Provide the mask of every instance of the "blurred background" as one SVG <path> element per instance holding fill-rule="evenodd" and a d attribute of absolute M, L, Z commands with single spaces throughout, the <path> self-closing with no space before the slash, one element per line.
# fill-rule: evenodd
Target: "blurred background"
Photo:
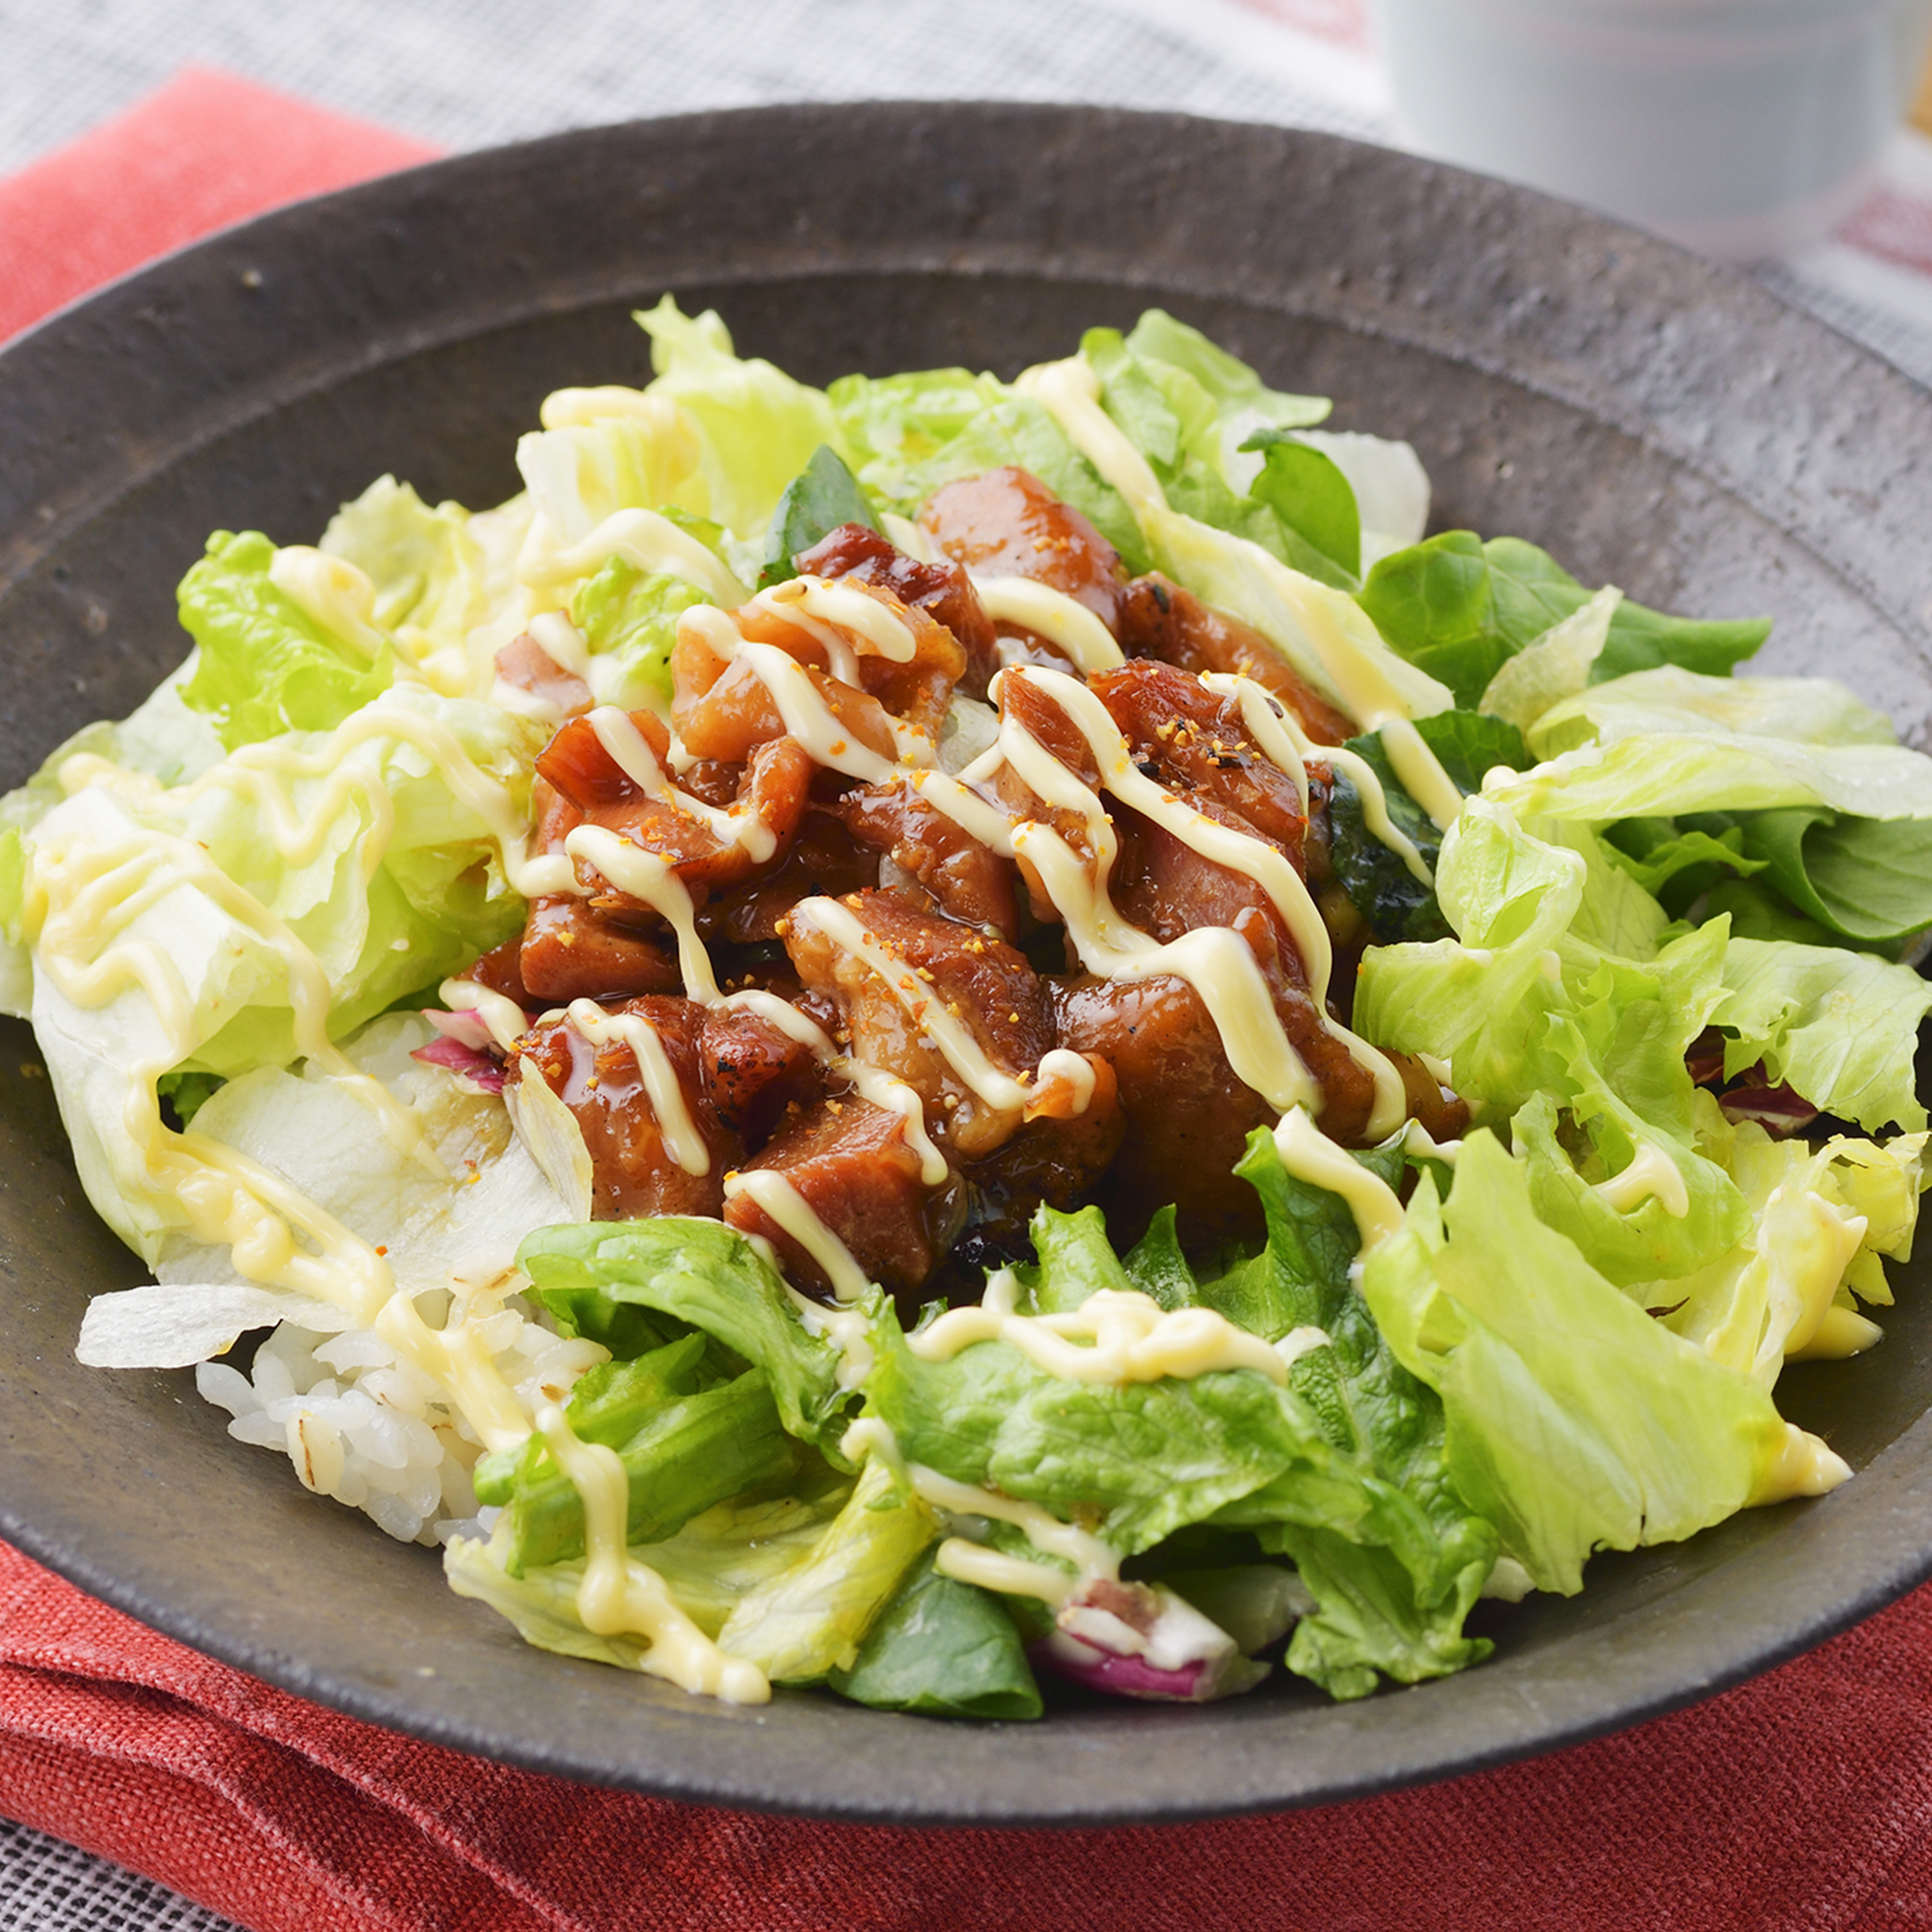
<path fill-rule="evenodd" d="M 129 195 L 168 195 L 170 149 L 185 117 L 197 143 L 230 139 L 237 214 L 272 198 L 277 132 L 255 102 L 212 90 L 154 99 L 187 70 L 247 81 L 407 137 L 390 162 L 629 117 L 799 99 L 988 98 L 1093 102 L 1309 126 L 1417 148 L 1611 209 L 1726 259 L 1744 260 L 1775 288 L 1932 382 L 1932 79 L 1922 79 L 1932 0 L 629 0 L 535 6 L 528 0 L 332 0 L 275 10 L 247 0 L 0 0 L 0 176 L 18 175 L 98 129 L 119 127 Z M 6 278 L 26 252 L 13 198 L 0 180 L 0 335 L 26 318 L 27 297 L 6 305 Z M 75 266 L 93 279 L 132 263 L 93 258 Z M 89 285 L 35 293 L 38 309 Z"/>

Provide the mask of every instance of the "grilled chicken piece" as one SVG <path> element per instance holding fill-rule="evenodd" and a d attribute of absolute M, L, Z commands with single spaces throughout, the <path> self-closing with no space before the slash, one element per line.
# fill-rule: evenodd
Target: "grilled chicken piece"
<path fill-rule="evenodd" d="M 1025 469 L 1008 465 L 943 485 L 927 500 L 919 520 L 943 553 L 985 577 L 1017 576 L 1043 583 L 1083 603 L 1118 637 L 1127 580 L 1119 555 L 1088 519 Z"/>
<path fill-rule="evenodd" d="M 1120 643 L 1129 657 L 1155 659 L 1190 673 L 1218 672 L 1248 676 L 1281 700 L 1294 714 L 1311 742 L 1338 746 L 1356 733 L 1357 726 L 1303 679 L 1266 638 L 1236 618 L 1209 605 L 1156 572 L 1130 582 L 1123 598 Z"/>
<path fill-rule="evenodd" d="M 566 1019 L 536 1026 L 514 1050 L 510 1070 L 512 1078 L 543 1078 L 578 1119 L 592 1165 L 592 1218 L 605 1221 L 660 1214 L 718 1215 L 723 1203 L 723 1175 L 739 1160 L 739 1138 L 723 1125 L 705 1099 L 699 1057 L 706 1009 L 687 999 L 654 996 L 631 1000 L 613 1010 L 641 1017 L 656 1035 L 679 1084 L 685 1108 L 707 1147 L 706 1171 L 692 1175 L 672 1156 L 630 1043 L 614 1039 L 596 1048 Z"/>
<path fill-rule="evenodd" d="M 748 1152 L 755 1152 L 771 1138 L 787 1111 L 801 1111 L 825 1095 L 826 1077 L 812 1051 L 755 1012 L 725 1005 L 709 1010 L 704 1019 L 699 1046 L 701 1079 L 706 1102 L 723 1125 L 737 1136 Z"/>
<path fill-rule="evenodd" d="M 586 718 L 564 724 L 537 760 L 537 772 L 567 807 L 575 809 L 577 823 L 598 826 L 617 833 L 642 850 L 664 858 L 693 895 L 737 883 L 776 860 L 756 858 L 744 844 L 721 836 L 708 821 L 668 797 L 646 791 L 612 758 Z M 760 820 L 782 853 L 804 810 L 814 767 L 797 740 L 781 736 L 753 748 L 729 811 L 734 821 Z M 597 909 L 642 913 L 645 907 L 580 859 L 579 881 L 591 889 Z M 669 752 L 669 736 L 661 721 L 646 710 L 630 717 L 661 767 Z M 560 814 L 546 819 L 544 828 L 557 848 L 574 828 Z"/>
<path fill-rule="evenodd" d="M 965 1222 L 950 1257 L 960 1269 L 988 1269 L 1031 1259 L 1029 1224 L 1042 1203 L 1065 1212 L 1078 1208 L 1114 1161 L 1128 1127 L 1114 1070 L 1107 1061 L 1089 1056 L 1096 1083 L 1084 1111 L 1070 1118 L 1035 1117 L 989 1157 L 968 1163 L 960 1170 L 965 1189 Z"/>
<path fill-rule="evenodd" d="M 995 1069 L 1012 1078 L 1030 1073 L 1056 1043 L 1047 989 L 1021 952 L 969 928 L 913 908 L 890 893 L 872 891 L 837 903 L 857 915 L 865 932 L 892 964 L 887 978 L 832 940 L 811 919 L 811 902 L 802 903 L 788 922 L 786 947 L 802 985 L 840 1000 L 854 1056 L 902 1079 L 922 1097 L 931 1137 L 955 1159 L 980 1158 L 1009 1139 L 1023 1122 L 1025 1106 L 998 1106 L 983 1098 L 955 1071 L 922 1023 L 934 1008 L 965 1027 Z"/>
<path fill-rule="evenodd" d="M 1127 919 L 1165 944 L 1200 927 L 1229 927 L 1247 942 L 1268 982 L 1283 1029 L 1323 1091 L 1323 1132 L 1346 1143 L 1360 1138 L 1374 1106 L 1374 1080 L 1327 1027 L 1292 931 L 1260 879 L 1201 855 L 1162 825 L 1117 804 L 1113 813 L 1121 848 L 1112 880 L 1115 904 Z M 1301 874 L 1305 824 L 1293 784 L 1249 740 L 1237 702 L 1217 696 L 1185 672 L 1146 659 L 1095 678 L 1092 686 L 1129 742 L 1132 759 L 1140 771 L 1205 817 L 1273 847 Z"/>
<path fill-rule="evenodd" d="M 838 896 L 877 886 L 880 855 L 853 836 L 836 801 L 830 805 L 808 805 L 787 851 L 777 866 L 713 899 L 698 911 L 697 928 L 708 944 L 716 939 L 747 944 L 776 943 L 788 914 L 800 899 L 819 895 Z"/>
<path fill-rule="evenodd" d="M 855 579 L 891 592 L 905 604 L 923 610 L 954 637 L 966 656 L 963 673 L 954 676 L 979 695 L 1000 664 L 993 625 L 964 569 L 952 562 L 927 564 L 905 554 L 874 530 L 859 523 L 841 525 L 794 560 L 795 570 L 829 579 Z M 898 709 L 889 696 L 879 691 L 890 709 Z"/>
<path fill-rule="evenodd" d="M 1014 934 L 1017 926 L 1016 875 L 1014 867 L 926 801 L 908 781 L 861 788 L 846 794 L 837 808 L 841 819 L 859 841 L 884 854 L 923 888 L 946 917 L 1002 937 Z"/>
<path fill-rule="evenodd" d="M 862 1274 L 896 1293 L 914 1293 L 927 1279 L 951 1235 L 953 1189 L 940 1190 L 936 1197 L 922 1184 L 920 1158 L 907 1142 L 903 1116 L 855 1097 L 828 1098 L 781 1130 L 746 1171 L 771 1170 L 782 1174 L 821 1221 L 851 1251 Z M 794 1282 L 827 1295 L 832 1285 L 815 1260 L 745 1192 L 725 1202 L 724 1219 L 743 1233 L 766 1237 L 778 1249 L 786 1275 Z"/>
<path fill-rule="evenodd" d="M 1068 1048 L 1105 1060 L 1114 1070 L 1126 1132 L 1117 1156 L 1094 1196 L 1106 1209 L 1110 1238 L 1122 1252 L 1140 1235 L 1156 1208 L 1171 1201 L 1179 1209 L 1179 1236 L 1190 1248 L 1261 1230 L 1261 1213 L 1252 1189 L 1231 1174 L 1252 1129 L 1275 1121 L 1275 1110 L 1230 1070 L 1211 1016 L 1191 984 L 1160 975 L 1135 984 L 1084 978 L 1053 986 L 1061 1043 Z"/>
<path fill-rule="evenodd" d="M 528 997 L 525 1003 L 558 1004 L 580 998 L 606 1000 L 681 990 L 681 981 L 674 949 L 648 936 L 628 932 L 595 913 L 585 901 L 567 897 L 545 897 L 531 902 L 523 935 L 518 944 L 519 980 Z"/>

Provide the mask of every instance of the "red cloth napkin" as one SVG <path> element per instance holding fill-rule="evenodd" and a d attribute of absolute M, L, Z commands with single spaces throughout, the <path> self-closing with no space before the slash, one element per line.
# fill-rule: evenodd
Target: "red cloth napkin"
<path fill-rule="evenodd" d="M 1249 1925 L 1259 1932 L 1897 1932 L 1932 1926 L 1932 1586 L 1786 1669 L 1690 1711 L 1533 1764 L 1346 1807 L 1185 1828 L 1040 1834 L 842 1828 L 680 1806 L 545 1779 L 388 1734 L 276 1690 L 147 1630 L 0 1546 L 0 1812 L 122 1862 L 262 1932 L 638 1932 L 639 1928 L 841 1932 L 1110 1926 L 1151 1932 Z M 424 157 L 420 145 L 217 74 L 188 74 L 120 121 L 0 185 L 0 336 L 107 276 L 225 221 Z M 1347 0 L 1249 0 L 1269 11 L 1349 4 Z"/>
<path fill-rule="evenodd" d="M 308 195 L 343 186 L 435 157 L 438 150 L 408 137 L 343 116 L 221 73 L 190 69 L 126 114 L 0 183 L 0 341 L 109 279 L 219 228 Z"/>

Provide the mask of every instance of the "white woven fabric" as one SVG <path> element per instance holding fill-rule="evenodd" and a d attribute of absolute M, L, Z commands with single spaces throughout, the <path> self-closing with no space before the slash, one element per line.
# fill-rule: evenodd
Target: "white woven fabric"
<path fill-rule="evenodd" d="M 5 1820 L 0 1820 L 0 1932 L 242 1932 L 231 1921 L 177 1897 L 159 1885 Z"/>
<path fill-rule="evenodd" d="M 575 0 L 569 7 L 513 0 L 316 0 L 307 7 L 265 8 L 245 0 L 0 0 L 0 173 L 9 172 L 128 107 L 187 64 L 212 65 L 457 150 L 637 116 L 801 99 L 982 98 L 1091 102 L 1302 125 L 1376 141 L 1397 139 L 1379 70 L 1359 48 L 1294 28 L 1323 18 L 1313 0 Z M 235 1932 L 228 1922 L 143 1879 L 0 1820 L 0 1932 Z M 1837 242 L 1761 272 L 1768 285 L 1932 384 L 1932 272 Z M 1904 135 L 1885 180 L 1897 193 L 1932 203 L 1932 141 Z M 1352 9 L 1337 0 L 1332 19 L 1346 26 Z"/>

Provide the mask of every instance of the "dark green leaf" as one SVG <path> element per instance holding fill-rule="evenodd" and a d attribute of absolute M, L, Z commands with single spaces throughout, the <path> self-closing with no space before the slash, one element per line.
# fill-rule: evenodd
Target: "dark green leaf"
<path fill-rule="evenodd" d="M 1147 1294 L 1163 1308 L 1172 1311 L 1197 1304 L 1196 1280 L 1179 1245 L 1176 1208 L 1170 1203 L 1157 1209 L 1141 1239 L 1121 1262 L 1132 1286 Z"/>
<path fill-rule="evenodd" d="M 1023 1720 L 1040 1717 L 1043 1704 L 1014 1621 L 999 1597 L 936 1571 L 930 1552 L 912 1570 L 865 1636 L 852 1670 L 832 1673 L 830 1687 L 850 1699 L 873 1708 L 981 1719 Z"/>
<path fill-rule="evenodd" d="M 1452 935 L 1431 887 L 1415 876 L 1402 857 L 1381 842 L 1367 827 L 1359 794 L 1346 773 L 1337 769 L 1330 809 L 1331 861 L 1338 882 L 1380 943 L 1427 942 Z M 1476 794 L 1488 770 L 1500 764 L 1522 771 L 1533 763 L 1517 727 L 1487 715 L 1454 710 L 1416 721 L 1417 732 L 1464 794 Z M 1346 747 L 1364 760 L 1380 778 L 1393 826 L 1413 843 L 1433 875 L 1442 835 L 1426 812 L 1403 790 L 1379 736 L 1371 732 L 1350 740 Z"/>
<path fill-rule="evenodd" d="M 1358 598 L 1392 649 L 1450 687 L 1460 706 L 1473 709 L 1503 662 L 1581 607 L 1592 594 L 1543 550 L 1518 538 L 1496 538 L 1485 544 L 1470 531 L 1453 530 L 1384 559 L 1372 569 Z M 1769 620 L 1712 622 L 1672 617 L 1624 599 L 1612 620 L 1608 642 L 1592 668 L 1592 683 L 1667 662 L 1708 674 L 1723 674 L 1758 649 L 1769 632 Z"/>
<path fill-rule="evenodd" d="M 161 1075 L 156 1082 L 157 1096 L 171 1107 L 180 1127 L 187 1127 L 201 1107 L 227 1081 L 221 1076 L 205 1072 L 178 1071 Z"/>
<path fill-rule="evenodd" d="M 1518 771 L 1528 770 L 1535 762 L 1517 726 L 1490 715 L 1457 708 L 1414 721 L 1416 730 L 1454 784 L 1466 796 L 1479 793 L 1488 772 L 1499 766 Z"/>
<path fill-rule="evenodd" d="M 1044 1314 L 1070 1313 L 1078 1308 L 1095 1290 L 1126 1290 L 1134 1286 L 1108 1239 L 1102 1210 L 1092 1205 L 1070 1215 L 1043 1205 L 1035 1213 L 1029 1231 L 1038 1263 L 1018 1270 L 1035 1311 Z"/>
<path fill-rule="evenodd" d="M 1766 875 L 1800 913 L 1831 932 L 1865 945 L 1891 943 L 1932 925 L 1932 819 L 1878 820 L 1841 816 L 1823 807 L 1799 806 L 1741 815 L 1744 850 L 1766 868 Z"/>
<path fill-rule="evenodd" d="M 1165 487 L 1170 507 L 1198 520 L 1252 541 L 1302 574 L 1352 594 L 1358 586 L 1357 576 L 1343 568 L 1282 519 L 1274 507 L 1251 496 L 1237 496 L 1213 469 L 1199 460 L 1192 462 Z"/>
<path fill-rule="evenodd" d="M 1354 494 L 1345 475 L 1330 457 L 1283 430 L 1268 428 L 1256 431 L 1239 448 L 1265 451 L 1264 466 L 1250 487 L 1250 495 L 1273 509 L 1286 527 L 1293 530 L 1352 580 L 1360 576 L 1360 516 Z"/>
<path fill-rule="evenodd" d="M 1702 814 L 1682 823 L 1661 817 L 1625 821 L 1609 828 L 1603 839 L 1604 854 L 1654 896 L 1673 918 L 1683 918 L 1697 899 L 1721 879 L 1760 872 L 1765 862 L 1744 857 L 1741 826 L 1731 814 Z"/>
<path fill-rule="evenodd" d="M 874 515 L 852 471 L 828 445 L 815 449 L 804 470 L 787 486 L 773 515 L 758 588 L 785 582 L 794 575 L 794 560 L 833 530 L 852 522 L 877 530 Z"/>

